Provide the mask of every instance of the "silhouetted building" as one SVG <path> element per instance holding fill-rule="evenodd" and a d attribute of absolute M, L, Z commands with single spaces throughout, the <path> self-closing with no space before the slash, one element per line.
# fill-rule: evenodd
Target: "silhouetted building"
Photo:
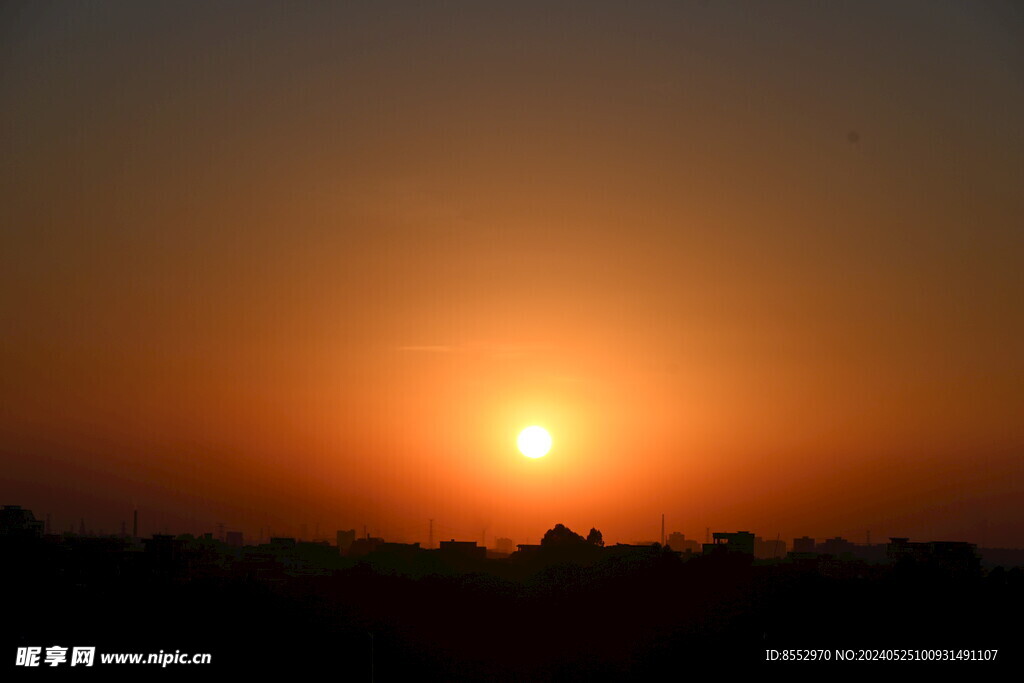
<path fill-rule="evenodd" d="M 502 537 L 495 540 L 495 550 L 500 553 L 507 555 L 510 555 L 516 551 L 516 546 L 512 539 Z"/>
<path fill-rule="evenodd" d="M 1001 566 L 1007 568 L 1020 567 L 1024 567 L 1024 549 L 1010 548 L 979 548 L 978 552 L 982 559 L 983 564 L 989 567 Z"/>
<path fill-rule="evenodd" d="M 312 574 L 325 573 L 339 564 L 340 559 L 336 549 L 330 545 L 328 541 L 300 541 L 295 544 L 294 555 L 294 568 L 303 573 Z"/>
<path fill-rule="evenodd" d="M 803 537 L 794 539 L 792 550 L 795 553 L 815 553 L 815 539 L 805 536 Z"/>
<path fill-rule="evenodd" d="M 417 558 L 422 550 L 420 543 L 408 543 L 382 542 L 377 547 L 375 551 L 377 554 L 386 555 L 406 561 L 411 561 Z"/>
<path fill-rule="evenodd" d="M 817 550 L 819 553 L 832 555 L 837 557 L 846 554 L 853 554 L 855 550 L 855 546 L 852 542 L 840 537 L 836 537 L 831 539 L 827 539 L 817 546 Z"/>
<path fill-rule="evenodd" d="M 235 548 L 239 548 L 243 547 L 243 533 L 240 531 L 228 531 L 226 534 L 226 544 L 230 547 Z"/>
<path fill-rule="evenodd" d="M 616 557 L 637 556 L 648 556 L 662 552 L 662 546 L 656 542 L 651 543 L 629 544 L 617 543 L 613 545 L 604 547 L 603 551 L 608 556 Z"/>
<path fill-rule="evenodd" d="M 30 510 L 24 509 L 17 505 L 5 505 L 0 511 L 0 536 L 41 538 L 43 534 L 44 528 L 44 522 L 36 519 Z"/>
<path fill-rule="evenodd" d="M 456 558 L 476 560 L 482 560 L 486 559 L 486 548 L 482 546 L 478 546 L 475 541 L 456 541 L 452 539 L 449 541 L 441 541 L 439 550 L 443 558 Z"/>
<path fill-rule="evenodd" d="M 541 551 L 543 546 L 539 544 L 516 544 L 517 551 L 513 554 L 512 558 L 519 560 L 533 558 L 537 557 Z"/>
<path fill-rule="evenodd" d="M 151 538 L 143 540 L 147 562 L 154 575 L 168 577 L 180 577 L 186 570 L 186 564 L 183 552 L 184 541 L 175 538 L 168 534 L 154 534 Z"/>
<path fill-rule="evenodd" d="M 777 559 L 784 558 L 786 554 L 786 546 L 785 542 L 778 539 L 765 540 L 759 537 L 755 537 L 755 543 L 754 554 L 757 559 Z"/>
<path fill-rule="evenodd" d="M 666 538 L 666 545 L 676 552 L 684 552 L 701 553 L 701 544 L 693 540 L 687 540 L 684 534 L 677 532 L 673 532 Z"/>
<path fill-rule="evenodd" d="M 270 551 L 268 544 L 262 544 L 256 547 L 244 547 L 241 559 L 234 565 L 234 572 L 251 579 L 266 582 L 281 582 L 286 580 L 287 576 L 277 554 Z"/>
<path fill-rule="evenodd" d="M 887 555 L 892 562 L 910 561 L 931 567 L 953 575 L 974 575 L 980 572 L 980 558 L 975 545 L 965 542 L 936 541 L 930 542 L 910 542 L 908 538 L 891 538 L 887 550 Z"/>
<path fill-rule="evenodd" d="M 753 556 L 755 547 L 755 537 L 753 533 L 745 531 L 739 531 L 734 533 L 720 532 L 713 533 L 713 542 L 710 544 L 703 544 L 703 554 L 708 555 L 714 553 L 723 552 L 747 554 Z"/>
<path fill-rule="evenodd" d="M 362 557 L 370 554 L 376 551 L 384 542 L 383 538 L 371 537 L 355 539 L 350 545 L 346 554 L 352 557 Z"/>
<path fill-rule="evenodd" d="M 888 563 L 887 544 L 876 544 L 866 545 L 854 545 L 854 556 L 868 563 L 877 564 Z"/>
<path fill-rule="evenodd" d="M 337 530 L 337 545 L 339 553 L 347 554 L 352 545 L 355 540 L 356 533 L 354 529 L 348 530 Z"/>

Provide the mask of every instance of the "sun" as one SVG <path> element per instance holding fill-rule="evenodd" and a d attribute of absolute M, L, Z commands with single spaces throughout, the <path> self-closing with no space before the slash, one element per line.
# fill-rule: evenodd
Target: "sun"
<path fill-rule="evenodd" d="M 552 439 L 550 434 L 542 427 L 538 426 L 531 426 L 522 430 L 518 437 L 517 444 L 522 454 L 530 458 L 538 458 L 542 457 L 548 453 L 552 445 Z"/>

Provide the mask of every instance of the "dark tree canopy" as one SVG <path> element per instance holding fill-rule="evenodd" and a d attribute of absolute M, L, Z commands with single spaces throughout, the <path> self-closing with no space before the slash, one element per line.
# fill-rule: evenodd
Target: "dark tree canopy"
<path fill-rule="evenodd" d="M 603 536 L 601 532 L 595 528 L 591 528 L 586 540 L 589 543 L 596 546 L 603 547 L 604 545 Z"/>
<path fill-rule="evenodd" d="M 555 527 L 547 531 L 541 541 L 541 546 L 560 546 L 580 544 L 585 543 L 585 539 L 561 524 L 557 524 Z"/>

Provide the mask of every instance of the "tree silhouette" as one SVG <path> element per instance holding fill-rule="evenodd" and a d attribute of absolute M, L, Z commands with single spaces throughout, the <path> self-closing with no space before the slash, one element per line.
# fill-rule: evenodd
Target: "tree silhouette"
<path fill-rule="evenodd" d="M 577 545 L 585 543 L 585 539 L 561 524 L 556 524 L 555 527 L 547 531 L 541 541 L 541 546 L 568 546 Z"/>
<path fill-rule="evenodd" d="M 591 529 L 585 541 L 595 546 L 602 547 L 604 546 L 603 536 L 601 532 L 595 528 L 591 528 Z"/>

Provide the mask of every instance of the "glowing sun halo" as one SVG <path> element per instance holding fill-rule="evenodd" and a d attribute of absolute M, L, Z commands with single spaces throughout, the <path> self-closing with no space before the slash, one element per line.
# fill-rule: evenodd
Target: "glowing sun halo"
<path fill-rule="evenodd" d="M 526 428 L 519 434 L 517 442 L 519 449 L 523 455 L 532 458 L 539 458 L 547 454 L 551 447 L 552 443 L 552 439 L 549 433 L 543 428 L 539 426 L 531 426 Z"/>

